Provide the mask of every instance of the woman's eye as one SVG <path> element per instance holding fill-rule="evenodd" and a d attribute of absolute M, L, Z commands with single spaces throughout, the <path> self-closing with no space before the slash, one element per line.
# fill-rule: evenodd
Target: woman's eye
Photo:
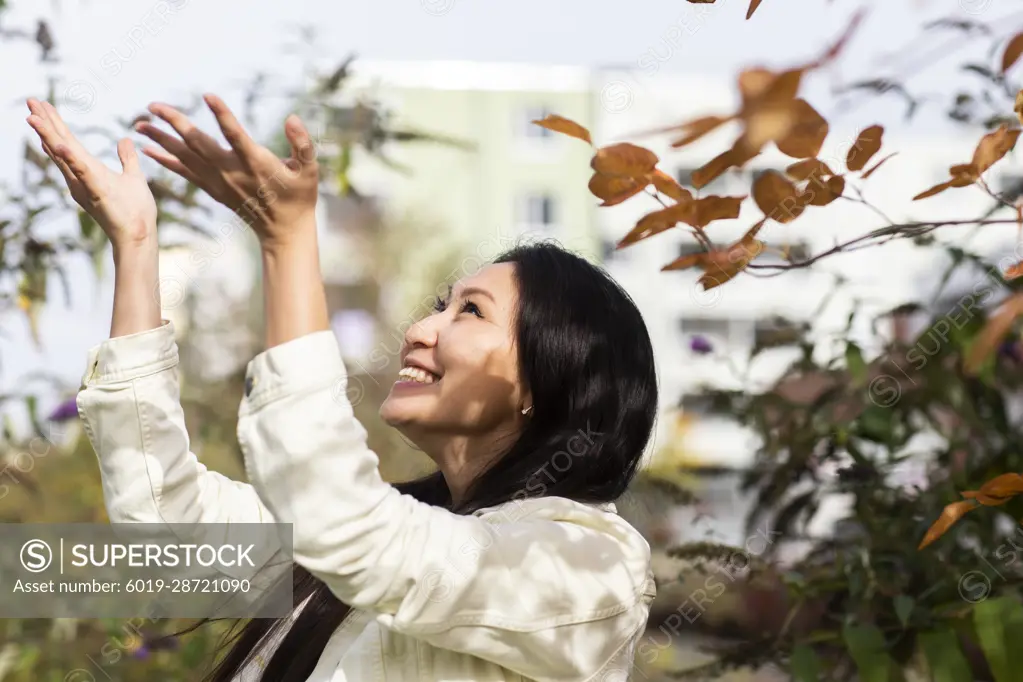
<path fill-rule="evenodd" d="M 478 317 L 482 318 L 481 312 L 477 305 L 471 301 L 467 300 L 463 306 L 462 310 L 463 312 L 469 310 L 470 308 L 476 311 L 474 314 Z"/>
<path fill-rule="evenodd" d="M 433 307 L 433 310 L 437 312 L 442 312 L 446 309 L 447 305 L 445 301 L 438 296 L 435 300 Z"/>

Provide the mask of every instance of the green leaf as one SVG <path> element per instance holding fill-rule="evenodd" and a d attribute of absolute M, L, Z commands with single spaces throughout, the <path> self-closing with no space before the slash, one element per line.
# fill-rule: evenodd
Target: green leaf
<path fill-rule="evenodd" d="M 915 601 L 913 598 L 903 594 L 894 597 L 894 607 L 897 617 L 904 628 L 906 627 L 915 605 Z"/>
<path fill-rule="evenodd" d="M 857 386 L 865 385 L 867 374 L 867 366 L 862 354 L 862 351 L 856 343 L 850 341 L 847 344 L 845 355 L 846 365 L 854 384 Z"/>
<path fill-rule="evenodd" d="M 799 644 L 794 648 L 790 662 L 790 671 L 795 682 L 818 682 L 820 678 L 820 662 L 814 650 L 805 644 Z"/>
<path fill-rule="evenodd" d="M 919 637 L 920 645 L 927 659 L 933 682 L 974 682 L 970 667 L 961 650 L 957 636 L 950 628 L 945 630 L 923 633 Z"/>
<path fill-rule="evenodd" d="M 862 624 L 846 623 L 843 628 L 843 637 L 847 648 L 856 665 L 859 675 L 860 682 L 890 682 L 890 677 L 894 664 L 887 652 L 883 635 L 879 629 L 872 625 Z"/>
<path fill-rule="evenodd" d="M 1014 671 L 1023 669 L 1023 654 L 1019 649 L 1019 637 L 1023 627 L 1023 606 L 1009 596 L 979 602 L 974 609 L 974 624 L 979 642 L 996 682 L 1008 682 L 1015 679 Z"/>
<path fill-rule="evenodd" d="M 91 242 L 95 233 L 98 224 L 86 211 L 79 209 L 78 216 L 80 229 L 80 233 L 83 239 Z"/>

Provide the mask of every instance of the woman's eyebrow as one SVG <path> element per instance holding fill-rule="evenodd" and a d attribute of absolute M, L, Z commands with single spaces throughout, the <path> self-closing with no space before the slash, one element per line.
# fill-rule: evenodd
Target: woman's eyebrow
<path fill-rule="evenodd" d="M 462 289 L 461 294 L 462 296 L 475 293 L 489 298 L 492 302 L 497 303 L 493 295 L 487 290 L 477 287 L 470 286 Z M 453 288 L 449 284 L 449 298 L 453 292 Z"/>

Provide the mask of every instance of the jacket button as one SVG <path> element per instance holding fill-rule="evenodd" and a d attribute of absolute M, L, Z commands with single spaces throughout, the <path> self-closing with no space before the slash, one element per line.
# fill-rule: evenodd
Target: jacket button
<path fill-rule="evenodd" d="M 245 380 L 245 385 L 244 389 L 246 398 L 250 395 L 256 383 L 256 379 L 252 376 L 247 376 Z"/>

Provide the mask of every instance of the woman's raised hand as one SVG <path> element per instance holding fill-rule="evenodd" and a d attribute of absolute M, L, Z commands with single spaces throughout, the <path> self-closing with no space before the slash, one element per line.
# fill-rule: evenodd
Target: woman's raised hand
<path fill-rule="evenodd" d="M 156 242 L 157 207 L 132 142 L 126 138 L 118 142 L 117 151 L 124 172 L 114 172 L 85 149 L 69 130 L 57 111 L 51 104 L 33 98 L 26 101 L 31 114 L 27 120 L 40 137 L 44 150 L 61 171 L 74 199 L 102 228 L 115 248 Z"/>
<path fill-rule="evenodd" d="M 296 114 L 285 120 L 285 133 L 292 147 L 292 157 L 283 160 L 268 149 L 253 141 L 224 102 L 216 96 L 206 95 L 204 99 L 216 119 L 231 149 L 226 149 L 212 137 L 197 128 L 186 116 L 169 105 L 154 103 L 148 108 L 152 113 L 169 124 L 177 136 L 164 131 L 149 123 L 137 123 L 136 130 L 158 144 L 162 149 L 147 147 L 142 151 L 165 167 L 185 178 L 205 191 L 217 201 L 235 212 L 254 229 L 264 246 L 285 243 L 304 229 L 315 229 L 315 213 L 319 176 L 316 151 L 308 132 Z"/>

